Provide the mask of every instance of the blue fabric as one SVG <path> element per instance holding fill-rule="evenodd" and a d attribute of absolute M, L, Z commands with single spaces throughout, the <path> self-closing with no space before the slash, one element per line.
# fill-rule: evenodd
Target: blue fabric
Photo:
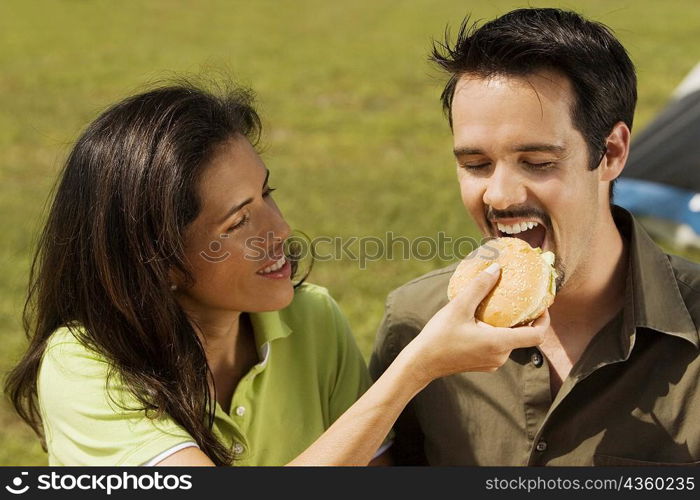
<path fill-rule="evenodd" d="M 659 183 L 628 178 L 619 178 L 615 185 L 614 192 L 614 203 L 625 208 L 634 214 L 641 216 L 650 216 L 690 225 L 696 233 L 700 233 L 700 212 L 691 210 L 691 200 L 696 196 L 700 197 L 697 193 L 687 190 Z"/>

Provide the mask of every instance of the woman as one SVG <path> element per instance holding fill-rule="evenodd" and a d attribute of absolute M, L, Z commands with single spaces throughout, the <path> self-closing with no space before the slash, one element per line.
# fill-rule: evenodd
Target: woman
<path fill-rule="evenodd" d="M 504 362 L 511 348 L 539 344 L 548 318 L 531 327 L 503 331 L 474 322 L 473 310 L 496 281 L 498 272 L 483 275 L 475 286 L 441 310 L 370 390 L 365 365 L 339 309 L 325 289 L 309 284 L 291 286 L 296 264 L 283 250 L 291 232 L 271 197 L 269 173 L 254 149 L 261 125 L 247 92 L 233 90 L 220 98 L 188 84 L 156 89 L 124 100 L 97 117 L 78 140 L 65 165 L 33 265 L 24 321 L 31 340 L 28 350 L 8 379 L 6 389 L 19 413 L 44 440 L 51 464 L 129 465 L 148 464 L 202 465 L 367 464 L 378 451 L 402 407 L 432 379 L 463 370 L 492 370 Z"/>

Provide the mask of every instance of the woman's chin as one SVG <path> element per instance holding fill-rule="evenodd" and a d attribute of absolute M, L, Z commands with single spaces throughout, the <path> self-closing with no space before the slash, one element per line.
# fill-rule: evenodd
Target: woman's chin
<path fill-rule="evenodd" d="M 265 295 L 260 297 L 260 301 L 254 311 L 250 312 L 260 312 L 281 310 L 287 307 L 292 301 L 294 297 L 294 289 L 290 281 L 283 286 L 281 283 L 272 290 L 268 291 Z"/>

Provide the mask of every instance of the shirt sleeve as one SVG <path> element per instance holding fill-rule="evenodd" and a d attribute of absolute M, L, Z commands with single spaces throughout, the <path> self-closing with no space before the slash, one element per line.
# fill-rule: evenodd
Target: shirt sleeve
<path fill-rule="evenodd" d="M 50 342 L 44 354 L 38 378 L 38 396 L 46 438 L 50 465 L 143 465 L 176 446 L 186 443 L 194 444 L 194 440 L 185 430 L 169 417 L 151 418 L 142 410 L 138 410 L 138 402 L 119 381 L 119 376 L 107 378 L 108 364 L 105 360 L 82 344 L 69 333 L 56 342 Z"/>
<path fill-rule="evenodd" d="M 369 387 L 371 382 L 366 364 L 352 334 L 348 321 L 333 298 L 328 296 L 331 318 L 331 323 L 334 327 L 337 341 L 337 358 L 335 383 L 331 391 L 330 413 L 331 423 L 343 414 Z"/>
<path fill-rule="evenodd" d="M 329 296 L 333 318 L 338 340 L 338 368 L 336 380 L 331 396 L 330 410 L 331 414 L 331 423 L 341 416 L 368 389 L 372 382 L 364 359 L 355 341 L 348 322 L 346 318 L 333 298 Z M 393 429 L 387 436 L 378 451 L 378 455 L 384 452 L 391 446 L 393 439 Z"/>

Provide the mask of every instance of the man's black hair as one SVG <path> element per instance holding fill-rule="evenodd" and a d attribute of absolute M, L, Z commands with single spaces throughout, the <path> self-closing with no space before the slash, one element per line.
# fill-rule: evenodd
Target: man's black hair
<path fill-rule="evenodd" d="M 571 112 L 573 126 L 581 132 L 588 146 L 590 169 L 596 169 L 605 151 L 606 139 L 615 124 L 622 120 L 631 130 L 637 97 L 635 68 L 625 49 L 608 28 L 600 23 L 587 20 L 575 12 L 552 8 L 525 8 L 512 11 L 479 27 L 467 17 L 462 23 L 455 43 L 451 45 L 448 32 L 444 42 L 435 42 L 430 59 L 451 74 L 441 97 L 444 110 L 452 126 L 451 106 L 457 81 L 464 75 L 469 74 L 484 78 L 495 76 L 526 76 L 544 70 L 552 70 L 566 76 L 572 85 L 575 99 Z"/>

